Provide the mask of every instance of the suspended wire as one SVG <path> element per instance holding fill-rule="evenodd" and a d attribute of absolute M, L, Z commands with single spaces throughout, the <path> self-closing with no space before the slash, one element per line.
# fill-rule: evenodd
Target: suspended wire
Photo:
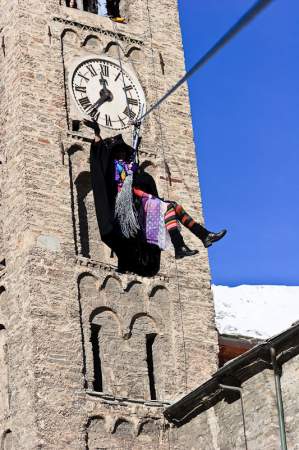
<path fill-rule="evenodd" d="M 187 374 L 187 359 L 185 341 L 185 336 L 183 320 L 182 304 L 181 297 L 177 262 L 175 259 L 176 277 L 180 315 L 181 324 L 182 330 L 182 335 L 184 354 L 184 361 L 185 369 L 184 373 L 185 377 L 185 389 L 187 390 L 188 383 Z M 150 13 L 148 0 L 147 1 L 147 9 L 149 21 L 149 29 L 151 48 L 151 52 L 154 75 L 154 81 L 156 81 L 156 74 L 154 52 L 152 42 L 152 35 Z M 125 88 L 125 83 L 124 72 L 121 58 L 120 49 L 116 24 L 112 20 L 113 24 L 114 32 L 116 36 L 118 53 L 118 57 L 122 78 L 123 83 L 123 87 Z M 163 159 L 164 163 L 165 179 L 167 179 L 166 174 L 166 160 L 164 144 L 163 132 L 160 115 L 160 111 L 158 111 L 158 123 L 159 125 L 162 148 Z M 133 147 L 136 153 L 138 142 L 139 134 L 140 130 L 141 120 L 139 119 L 137 124 L 131 123 L 134 125 L 133 134 Z M 126 89 L 124 89 L 126 97 L 128 112 L 130 113 L 129 103 L 127 94 Z M 167 191 L 169 195 L 169 188 L 167 183 Z M 157 98 L 157 89 L 155 84 L 156 96 Z M 141 115 L 144 114 L 142 110 Z"/>
<path fill-rule="evenodd" d="M 129 102 L 126 89 L 125 88 L 126 86 L 125 81 L 123 68 L 121 56 L 120 51 L 120 45 L 118 37 L 118 30 L 116 24 L 113 20 L 111 20 L 116 38 L 117 42 L 117 44 L 118 58 L 121 71 L 123 85 L 125 94 L 128 111 L 129 115 L 130 113 L 130 109 Z"/>
<path fill-rule="evenodd" d="M 212 48 L 206 52 L 192 68 L 170 89 L 143 114 L 138 119 L 135 124 L 135 131 L 133 135 L 135 138 L 135 142 L 137 143 L 136 135 L 138 136 L 141 122 L 156 109 L 171 95 L 183 84 L 190 78 L 227 44 L 244 28 L 256 18 L 273 0 L 259 0 L 223 35 Z M 187 357 L 186 352 L 184 330 L 182 309 L 179 279 L 178 268 L 175 260 L 177 285 L 181 318 L 182 333 L 184 350 L 185 368 L 185 380 L 186 390 L 188 385 L 187 376 Z M 160 126 L 161 139 L 164 164 L 164 168 L 166 171 L 166 160 L 163 142 L 163 133 L 160 118 L 157 119 Z M 122 77 L 124 88 L 125 86 L 125 81 L 119 46 L 118 43 L 118 56 Z M 152 42 L 151 22 L 150 24 L 150 33 L 151 47 L 154 70 L 154 78 L 156 78 L 154 56 Z M 128 97 L 125 89 L 125 92 L 128 111 L 130 111 Z M 150 18 L 150 14 L 148 0 L 147 1 L 147 9 L 149 20 Z M 114 30 L 118 40 L 116 24 L 113 22 Z M 167 185 L 167 190 L 169 189 Z"/>
<path fill-rule="evenodd" d="M 120 51 L 120 45 L 118 35 L 118 30 L 116 24 L 113 20 L 111 20 L 113 25 L 114 33 L 115 34 L 117 43 L 118 59 L 121 72 L 122 80 L 126 99 L 126 103 L 128 111 L 129 117 L 131 112 L 129 101 L 126 88 L 124 73 L 122 61 Z M 132 123 L 134 126 L 132 134 L 132 147 L 134 148 L 135 152 L 135 157 L 138 161 L 137 149 L 139 140 L 140 127 L 140 123 L 136 124 Z M 143 115 L 143 109 L 140 114 Z"/>
<path fill-rule="evenodd" d="M 184 365 L 184 375 L 185 389 L 187 392 L 188 384 L 187 359 L 187 353 L 185 339 L 185 334 L 183 316 L 182 301 L 177 261 L 178 260 L 174 259 L 175 267 L 175 274 L 176 284 L 178 296 L 178 300 L 180 315 L 180 319 L 182 334 L 183 349 Z M 155 93 L 157 99 L 158 93 L 156 83 L 156 66 L 154 53 L 153 46 L 153 37 L 152 32 L 151 17 L 149 5 L 149 0 L 147 0 L 146 5 L 149 24 L 149 31 L 150 41 L 151 55 L 153 70 L 153 74 Z M 165 150 L 165 144 L 162 125 L 161 120 L 160 110 L 157 110 L 157 122 L 159 126 L 161 146 L 162 150 L 162 155 L 164 166 L 164 176 L 166 183 L 167 196 L 169 199 L 169 186 L 167 182 L 167 166 Z"/>
<path fill-rule="evenodd" d="M 170 89 L 153 105 L 139 118 L 139 121 L 143 121 L 151 112 L 157 108 L 171 95 L 196 72 L 202 67 L 218 52 L 231 40 L 244 28 L 251 22 L 269 5 L 275 0 L 259 0 L 239 19 L 237 23 L 232 26 L 216 43 L 208 52 L 204 54 L 196 64 Z"/>

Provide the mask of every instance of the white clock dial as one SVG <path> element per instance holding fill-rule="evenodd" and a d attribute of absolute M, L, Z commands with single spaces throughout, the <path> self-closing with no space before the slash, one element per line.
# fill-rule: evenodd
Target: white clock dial
<path fill-rule="evenodd" d="M 106 57 L 95 57 L 83 58 L 81 61 L 76 63 L 74 68 L 70 74 L 70 90 L 77 106 L 84 116 L 95 120 L 102 126 L 116 130 L 120 130 L 129 126 L 131 121 L 138 119 L 145 111 L 145 97 L 141 86 L 135 75 L 127 67 L 123 65 L 123 72 L 117 60 Z"/>

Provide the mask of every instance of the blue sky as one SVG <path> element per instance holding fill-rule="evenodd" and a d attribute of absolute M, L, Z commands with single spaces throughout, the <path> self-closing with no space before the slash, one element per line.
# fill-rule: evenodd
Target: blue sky
<path fill-rule="evenodd" d="M 299 198 L 299 128 L 299 0 L 275 0 L 266 10 L 193 77 L 189 84 L 192 112 L 205 217 L 207 227 L 214 230 L 226 227 L 230 231 L 225 239 L 212 247 L 209 252 L 213 283 L 230 285 L 247 284 L 276 284 L 299 285 L 299 210 L 298 206 Z M 191 67 L 255 1 L 251 0 L 179 0 L 181 22 L 187 68 Z"/>

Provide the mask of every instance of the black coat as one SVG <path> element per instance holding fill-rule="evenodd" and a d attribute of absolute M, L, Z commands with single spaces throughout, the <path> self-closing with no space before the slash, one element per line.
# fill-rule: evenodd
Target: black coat
<path fill-rule="evenodd" d="M 111 150 L 111 139 L 106 139 L 98 143 L 94 142 L 91 144 L 90 159 L 90 165 L 91 179 L 94 197 L 96 214 L 102 241 L 112 249 L 118 257 L 118 265 L 120 271 L 128 271 L 136 273 L 143 276 L 151 276 L 157 273 L 160 267 L 160 250 L 157 246 L 146 243 L 141 232 L 134 238 L 128 239 L 123 236 L 114 218 L 115 202 L 117 191 L 117 185 L 114 179 L 114 159 Z M 156 185 L 154 179 L 144 171 L 140 170 L 134 174 L 133 185 L 146 192 L 153 195 L 158 196 Z"/>

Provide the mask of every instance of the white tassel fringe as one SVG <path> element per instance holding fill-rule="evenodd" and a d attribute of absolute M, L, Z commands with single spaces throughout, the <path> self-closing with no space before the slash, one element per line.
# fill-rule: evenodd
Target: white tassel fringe
<path fill-rule="evenodd" d="M 137 217 L 137 212 L 133 202 L 132 184 L 133 180 L 133 175 L 129 174 L 126 178 L 124 182 L 121 190 L 116 197 L 115 214 L 120 226 L 122 234 L 127 238 L 134 237 L 137 233 L 140 228 Z"/>

